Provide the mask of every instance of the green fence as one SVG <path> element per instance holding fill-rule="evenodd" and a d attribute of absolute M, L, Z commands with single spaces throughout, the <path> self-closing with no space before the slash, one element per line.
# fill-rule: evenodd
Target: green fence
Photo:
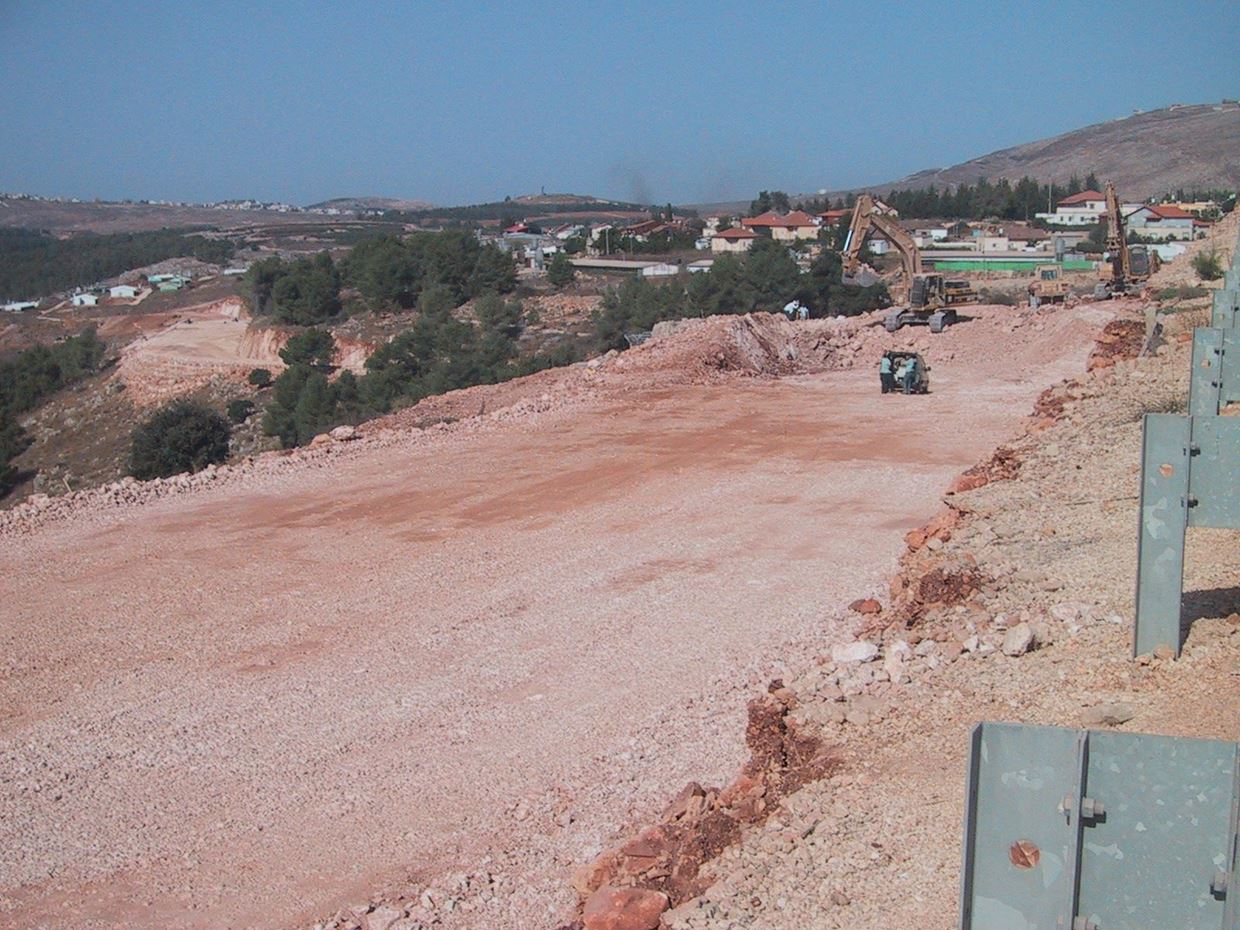
<path fill-rule="evenodd" d="M 1037 266 L 1042 265 L 1059 264 L 1064 271 L 1085 271 L 1092 270 L 1097 266 L 1094 262 L 1087 260 L 1068 260 L 1058 263 L 1051 261 L 1037 261 L 970 259 L 939 260 L 923 252 L 923 263 L 940 271 L 1024 271 L 1033 274 Z"/>

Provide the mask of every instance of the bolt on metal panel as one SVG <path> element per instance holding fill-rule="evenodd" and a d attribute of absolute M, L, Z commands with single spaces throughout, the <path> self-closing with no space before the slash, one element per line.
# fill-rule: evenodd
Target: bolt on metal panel
<path fill-rule="evenodd" d="M 1237 930 L 1236 897 L 1236 851 L 1240 801 L 1240 755 L 1236 743 L 1113 732 L 985 723 L 974 728 L 969 764 L 960 917 L 960 930 Z"/>
<path fill-rule="evenodd" d="M 1150 654 L 1159 646 L 1169 646 L 1178 656 L 1181 642 L 1180 623 L 1185 535 L 1187 524 L 1191 419 L 1173 414 L 1146 414 L 1143 425 L 1142 474 L 1139 511 L 1138 568 L 1134 655 Z"/>

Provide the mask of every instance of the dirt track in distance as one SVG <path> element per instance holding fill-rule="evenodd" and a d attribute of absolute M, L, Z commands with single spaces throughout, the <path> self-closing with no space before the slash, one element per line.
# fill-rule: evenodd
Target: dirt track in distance
<path fill-rule="evenodd" d="M 721 779 L 741 758 L 743 705 L 740 673 L 848 634 L 838 604 L 874 587 L 892 568 L 906 530 L 931 517 L 949 480 L 1013 432 L 1041 388 L 1080 371 L 1103 309 L 1060 310 L 1059 324 L 1013 332 L 998 314 L 918 342 L 933 346 L 931 396 L 880 397 L 872 369 L 698 386 L 603 392 L 588 403 L 429 444 L 378 446 L 324 469 L 290 467 L 249 481 L 116 510 L 102 520 L 68 520 L 0 545 L 0 923 L 17 926 L 283 927 L 315 918 L 385 880 L 490 858 L 514 888 L 505 912 L 484 925 L 535 927 L 569 904 L 556 871 L 690 779 Z"/>

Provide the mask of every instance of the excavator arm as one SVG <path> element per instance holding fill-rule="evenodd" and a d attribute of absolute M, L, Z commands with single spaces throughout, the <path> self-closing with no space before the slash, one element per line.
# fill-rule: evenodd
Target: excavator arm
<path fill-rule="evenodd" d="M 1131 255 L 1126 241 L 1126 236 L 1120 203 L 1113 182 L 1108 182 L 1106 188 L 1106 206 L 1108 222 L 1107 237 L 1107 249 L 1111 257 L 1112 271 L 1112 282 L 1122 286 L 1132 279 Z"/>
<path fill-rule="evenodd" d="M 858 276 L 861 266 L 861 256 L 866 238 L 873 232 L 877 232 L 890 242 L 901 257 L 905 288 L 910 287 L 914 277 L 922 272 L 922 260 L 915 241 L 897 222 L 897 214 L 893 209 L 867 194 L 862 194 L 857 200 L 843 252 L 843 281 L 848 284 L 861 283 Z"/>

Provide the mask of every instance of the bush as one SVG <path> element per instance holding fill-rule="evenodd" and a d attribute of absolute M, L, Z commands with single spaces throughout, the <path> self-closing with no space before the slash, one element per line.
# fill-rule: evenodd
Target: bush
<path fill-rule="evenodd" d="M 272 382 L 272 374 L 268 369 L 262 368 L 256 368 L 251 371 L 247 379 L 250 384 L 260 389 L 268 387 Z"/>
<path fill-rule="evenodd" d="M 576 273 L 573 265 L 565 252 L 559 250 L 553 257 L 547 268 L 547 278 L 550 284 L 558 289 L 564 287 L 573 282 Z"/>
<path fill-rule="evenodd" d="M 144 480 L 200 470 L 208 465 L 225 461 L 228 454 L 230 427 L 227 419 L 219 413 L 199 403 L 181 400 L 172 402 L 159 410 L 134 430 L 129 467 L 133 476 Z"/>
<path fill-rule="evenodd" d="M 247 399 L 234 399 L 229 404 L 227 408 L 227 413 L 228 417 L 233 423 L 238 424 L 245 422 L 254 412 L 256 408 L 254 403 Z"/>
<path fill-rule="evenodd" d="M 1215 249 L 1208 252 L 1199 252 L 1192 260 L 1192 267 L 1201 280 L 1211 281 L 1222 277 L 1224 271 L 1221 258 Z"/>
<path fill-rule="evenodd" d="M 330 368 L 335 350 L 335 343 L 331 333 L 325 330 L 311 328 L 296 334 L 290 338 L 283 348 L 279 350 L 279 355 L 286 365 L 291 366 L 302 364 L 315 368 L 325 370 Z"/>

